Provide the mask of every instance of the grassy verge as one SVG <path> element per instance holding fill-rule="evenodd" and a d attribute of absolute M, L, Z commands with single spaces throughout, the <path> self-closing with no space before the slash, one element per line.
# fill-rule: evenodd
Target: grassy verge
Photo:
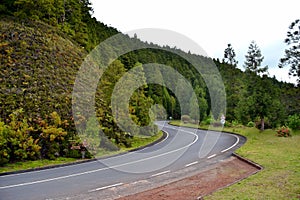
<path fill-rule="evenodd" d="M 1 167 L 0 168 L 0 173 L 16 171 L 20 170 L 24 170 L 37 168 L 51 166 L 55 165 L 71 163 L 75 162 L 82 161 L 82 159 L 60 157 L 54 160 L 49 160 L 45 159 L 32 161 L 17 162 L 13 163 L 9 163 Z M 109 151 L 102 150 L 97 156 L 97 158 L 114 155 L 121 153 L 141 147 L 145 146 L 154 142 L 161 138 L 163 134 L 164 133 L 160 132 L 159 133 L 151 137 L 134 137 L 132 141 L 132 147 L 128 148 L 123 147 L 118 151 L 113 151 L 115 152 Z"/>
<path fill-rule="evenodd" d="M 275 199 L 300 199 L 300 131 L 296 131 L 292 132 L 292 137 L 284 138 L 275 136 L 276 132 L 269 129 L 262 132 L 255 128 L 239 127 L 224 128 L 224 131 L 234 132 L 243 135 L 247 137 L 247 143 L 239 149 L 237 151 L 238 154 L 259 164 L 265 168 L 262 171 L 239 182 L 238 183 L 209 195 L 204 199 Z M 198 127 L 196 125 L 188 124 L 183 124 L 186 126 Z M 179 121 L 174 123 L 178 125 Z M 203 129 L 208 127 L 199 127 Z"/>
<path fill-rule="evenodd" d="M 21 162 L 9 163 L 2 167 L 0 167 L 0 173 L 15 171 L 21 170 L 30 169 L 36 168 L 49 166 L 54 165 L 62 164 L 72 162 L 74 162 L 78 159 L 72 158 L 68 158 L 60 157 L 55 160 L 50 160 L 42 159 L 44 160 L 27 161 Z"/>
<path fill-rule="evenodd" d="M 150 137 L 142 136 L 138 136 L 133 138 L 131 142 L 131 147 L 127 148 L 125 147 L 121 147 L 119 151 L 107 151 L 103 149 L 104 150 L 99 151 L 97 155 L 95 156 L 98 158 L 115 155 L 118 154 L 130 151 L 138 148 L 143 147 L 152 143 L 158 140 L 163 136 L 163 132 L 161 130 L 159 133 L 155 135 Z"/>

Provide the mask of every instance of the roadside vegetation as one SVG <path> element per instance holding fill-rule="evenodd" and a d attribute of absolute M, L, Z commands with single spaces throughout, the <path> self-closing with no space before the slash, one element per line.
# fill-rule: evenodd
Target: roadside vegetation
<path fill-rule="evenodd" d="M 8 163 L 5 164 L 0 167 L 0 173 L 12 172 L 16 171 L 33 169 L 37 168 L 50 167 L 57 165 L 63 164 L 67 164 L 79 162 L 86 160 L 92 159 L 92 157 L 82 159 L 81 154 L 79 151 L 78 154 L 77 158 L 67 157 L 58 157 L 54 159 L 41 159 L 30 161 L 20 161 Z M 138 148 L 142 148 L 157 141 L 161 138 L 163 137 L 163 133 L 160 131 L 159 133 L 153 136 L 149 137 L 134 137 L 132 140 L 132 146 L 129 148 L 123 147 L 121 148 L 117 151 L 109 151 L 104 149 L 98 153 L 95 157 L 96 158 L 103 158 L 108 156 L 112 156 L 118 154 L 127 152 Z"/>
<path fill-rule="evenodd" d="M 224 127 L 223 131 L 235 133 L 248 137 L 246 144 L 236 151 L 237 154 L 262 166 L 263 170 L 241 181 L 230 186 L 215 192 L 203 199 L 295 199 L 299 199 L 300 195 L 300 161 L 299 163 L 300 155 L 299 149 L 300 147 L 300 130 L 294 129 L 296 130 L 287 129 L 286 127 L 274 129 L 268 129 L 261 131 L 255 127 L 249 127 L 241 125 L 228 125 Z M 171 122 L 171 124 L 198 128 L 198 125 L 190 123 L 180 123 L 179 121 Z M 207 129 L 209 125 L 200 125 L 199 129 Z M 220 127 L 209 127 L 213 130 L 220 130 L 223 128 L 219 126 Z M 286 132 L 291 135 L 285 134 L 285 137 L 281 135 L 282 132 Z"/>
<path fill-rule="evenodd" d="M 0 138 L 0 165 L 4 166 L 20 162 L 65 159 L 65 158 L 80 159 L 84 150 L 86 159 L 94 155 L 99 156 L 137 147 L 155 140 L 157 130 L 153 123 L 153 119 L 178 119 L 204 124 L 214 121 L 214 125 L 220 127 L 220 113 L 212 110 L 213 106 L 216 102 L 211 102 L 209 89 L 203 78 L 207 76 L 212 83 L 215 77 L 211 77 L 210 67 L 212 63 L 219 71 L 222 77 L 226 91 L 226 113 L 227 127 L 237 127 L 239 123 L 243 126 L 256 127 L 261 130 L 275 129 L 286 125 L 294 130 L 299 127 L 298 122 L 300 115 L 300 94 L 299 85 L 279 81 L 274 77 L 267 77 L 268 66 L 260 66 L 264 58 L 259 47 L 254 41 L 250 43 L 243 72 L 238 66 L 233 48 L 230 44 L 225 50 L 223 60 L 208 58 L 168 46 L 162 47 L 152 43 L 142 42 L 137 35 L 131 38 L 125 34 L 123 39 L 146 48 L 124 54 L 109 65 L 99 81 L 95 94 L 95 118 L 89 117 L 88 112 L 72 113 L 72 93 L 77 73 L 86 56 L 101 42 L 120 32 L 98 21 L 92 15 L 92 6 L 89 0 L 78 1 L 74 0 L 39 1 L 27 0 L 4 0 L 0 7 Z M 128 125 L 128 131 L 122 130 L 117 124 L 112 112 L 111 97 L 116 83 L 133 68 L 139 70 L 138 79 L 143 83 L 153 83 L 156 79 L 174 86 L 173 90 L 163 86 L 167 84 L 145 84 L 132 93 L 128 105 L 129 112 L 119 111 L 118 115 L 132 120 L 137 126 Z M 300 22 L 297 20 L 292 23 L 285 42 L 292 46 L 282 60 L 280 67 L 291 64 L 291 74 L 299 77 L 299 37 L 300 31 L 296 31 Z M 147 76 L 145 64 L 156 63 L 172 67 L 190 83 L 197 98 L 191 96 L 178 80 L 158 70 Z M 86 141 L 100 149 L 100 152 L 87 152 L 82 140 L 77 136 L 76 127 L 81 127 L 83 133 L 96 136 L 97 140 Z M 122 43 L 108 48 L 108 54 L 123 48 Z M 201 75 L 195 67 L 183 57 L 193 60 L 202 70 Z M 161 105 L 166 109 L 161 112 L 149 112 L 155 110 L 154 105 Z M 218 93 L 222 85 L 212 85 L 210 89 Z M 89 124 L 98 124 L 102 126 L 95 129 Z M 283 127 L 281 133 L 285 136 L 287 127 Z M 136 128 L 148 125 L 148 130 Z M 102 129 L 100 141 L 99 134 L 98 128 Z M 178 99 L 183 100 L 181 105 Z M 134 80 L 135 76 L 128 78 Z"/>

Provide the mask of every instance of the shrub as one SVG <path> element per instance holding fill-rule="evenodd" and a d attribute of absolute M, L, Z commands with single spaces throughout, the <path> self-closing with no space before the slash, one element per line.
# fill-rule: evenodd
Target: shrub
<path fill-rule="evenodd" d="M 116 134 L 118 135 L 115 139 L 116 144 L 120 146 L 124 146 L 124 147 L 128 148 L 132 147 L 131 138 L 130 134 L 131 136 L 131 134 L 127 132 L 121 132 Z"/>
<path fill-rule="evenodd" d="M 215 123 L 214 121 L 212 125 L 215 127 L 221 127 L 222 125 L 222 123 L 217 121 L 215 121 Z"/>
<path fill-rule="evenodd" d="M 294 130 L 299 129 L 300 129 L 300 115 L 294 114 L 295 115 L 290 115 L 288 118 L 287 124 L 288 126 L 289 127 Z"/>
<path fill-rule="evenodd" d="M 81 156 L 82 156 L 80 151 L 77 149 L 70 149 L 69 151 L 68 149 L 67 155 L 66 153 L 67 157 L 74 158 L 81 158 Z"/>
<path fill-rule="evenodd" d="M 60 155 L 62 151 L 63 153 L 62 142 L 67 134 L 62 128 L 58 128 L 53 126 L 50 126 L 48 127 L 43 128 L 42 133 L 40 136 L 40 140 L 41 139 L 40 143 L 42 147 L 42 153 L 43 157 L 51 159 L 54 159 Z"/>
<path fill-rule="evenodd" d="M 79 136 L 75 136 L 74 139 L 69 140 L 69 148 L 67 149 L 65 149 L 67 158 L 68 157 L 75 158 L 83 158 L 82 154 L 84 151 L 84 158 L 92 158 L 93 156 L 89 151 L 89 143 L 87 140 L 88 139 L 83 139 L 83 143 Z"/>
<path fill-rule="evenodd" d="M 184 123 L 188 123 L 192 120 L 191 119 L 189 115 L 183 115 L 182 114 L 181 119 Z"/>
<path fill-rule="evenodd" d="M 102 136 L 104 137 L 101 137 L 100 146 L 102 148 L 109 151 L 118 151 L 120 148 L 112 143 L 106 136 Z"/>
<path fill-rule="evenodd" d="M 157 134 L 158 132 L 158 127 L 156 125 L 152 124 L 150 125 L 149 125 L 145 127 L 140 129 L 139 134 L 140 132 L 140 135 L 148 136 L 152 136 Z"/>
<path fill-rule="evenodd" d="M 255 123 L 251 121 L 247 123 L 247 127 L 255 127 Z"/>
<path fill-rule="evenodd" d="M 234 126 L 234 127 L 240 124 L 239 123 L 237 120 L 233 120 L 232 122 L 232 126 Z"/>
<path fill-rule="evenodd" d="M 10 129 L 9 134 L 6 135 L 7 139 L 7 145 L 10 149 L 9 153 L 10 161 L 25 160 L 34 160 L 40 157 L 40 150 L 41 148 L 38 143 L 40 139 L 35 139 L 31 136 L 32 132 L 33 134 L 34 128 L 28 124 L 26 119 L 23 116 L 23 109 L 18 109 L 11 114 L 9 115 L 10 119 L 10 121 L 7 127 Z"/>
<path fill-rule="evenodd" d="M 209 117 L 207 118 L 203 121 L 202 120 L 202 124 L 207 125 L 209 125 L 215 120 L 210 117 Z"/>
<path fill-rule="evenodd" d="M 7 163 L 9 162 L 10 156 L 9 157 L 10 149 L 7 145 L 8 143 L 7 138 L 9 134 L 10 136 L 10 131 L 12 131 L 9 127 L 2 122 L 0 120 L 0 166 L 2 166 Z"/>
<path fill-rule="evenodd" d="M 277 130 L 277 136 L 280 137 L 290 137 L 291 136 L 290 129 L 287 127 L 284 126 L 282 127 L 281 128 Z"/>
<path fill-rule="evenodd" d="M 232 127 L 232 125 L 229 121 L 225 121 L 225 122 L 224 126 L 227 127 Z"/>

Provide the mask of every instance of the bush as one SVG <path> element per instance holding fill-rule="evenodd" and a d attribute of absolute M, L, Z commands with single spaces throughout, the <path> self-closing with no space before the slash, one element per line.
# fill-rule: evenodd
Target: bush
<path fill-rule="evenodd" d="M 247 123 L 247 127 L 255 127 L 255 123 L 251 121 Z"/>
<path fill-rule="evenodd" d="M 294 114 L 295 115 L 290 115 L 288 118 L 287 126 L 294 130 L 299 129 L 300 129 L 300 115 Z"/>
<path fill-rule="evenodd" d="M 229 121 L 225 121 L 225 122 L 224 126 L 227 127 L 232 127 L 232 125 Z"/>
<path fill-rule="evenodd" d="M 231 124 L 233 125 L 231 126 L 235 126 L 234 127 L 239 125 L 239 122 L 237 120 L 233 120 Z"/>
<path fill-rule="evenodd" d="M 7 163 L 8 163 L 10 158 L 9 153 L 10 155 L 10 148 L 7 147 L 8 142 L 7 138 L 10 133 L 12 130 L 2 122 L 0 120 L 0 166 L 2 166 Z"/>
<path fill-rule="evenodd" d="M 213 122 L 212 126 L 213 124 L 213 127 L 221 127 L 222 125 L 222 123 L 217 121 Z"/>
<path fill-rule="evenodd" d="M 64 141 L 64 137 L 68 134 L 62 128 L 58 128 L 53 126 L 50 126 L 43 128 L 42 133 L 40 136 L 41 140 L 40 143 L 42 147 L 42 153 L 43 157 L 51 159 L 54 159 L 62 154 L 60 153 L 63 152 L 62 142 Z"/>
<path fill-rule="evenodd" d="M 101 136 L 100 147 L 109 151 L 118 151 L 119 149 L 119 147 L 118 147 L 111 142 L 106 136 L 103 135 Z"/>
<path fill-rule="evenodd" d="M 181 121 L 183 121 L 183 123 L 188 123 L 192 120 L 191 119 L 189 115 L 182 115 L 181 117 Z"/>
<path fill-rule="evenodd" d="M 202 121 L 202 124 L 205 125 L 209 125 L 215 120 L 210 117 L 207 117 L 206 119 Z"/>
<path fill-rule="evenodd" d="M 23 116 L 23 109 L 18 109 L 11 114 L 9 115 L 10 119 L 10 121 L 8 125 L 7 126 L 9 130 L 10 130 L 6 136 L 7 143 L 7 147 L 10 149 L 9 152 L 10 161 L 27 160 L 34 160 L 40 157 L 40 150 L 41 148 L 38 143 L 40 139 L 35 139 L 31 136 L 32 132 L 33 134 L 34 128 L 28 124 L 26 119 Z"/>
<path fill-rule="evenodd" d="M 159 131 L 157 126 L 153 124 L 152 124 L 150 125 L 149 125 L 146 127 L 140 129 L 139 134 L 141 135 L 148 136 L 152 136 L 157 134 L 158 132 Z"/>
<path fill-rule="evenodd" d="M 290 129 L 287 127 L 284 126 L 282 127 L 281 128 L 277 130 L 277 136 L 280 137 L 290 137 L 291 136 Z"/>
<path fill-rule="evenodd" d="M 69 151 L 68 149 L 67 155 L 66 153 L 67 157 L 74 158 L 81 158 L 82 157 L 81 152 L 77 149 L 70 149 Z"/>

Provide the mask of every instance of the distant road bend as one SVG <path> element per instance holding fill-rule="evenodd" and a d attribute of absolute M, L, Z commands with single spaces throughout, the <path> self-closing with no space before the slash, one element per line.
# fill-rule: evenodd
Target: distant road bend
<path fill-rule="evenodd" d="M 226 158 L 231 155 L 233 151 L 240 147 L 245 142 L 245 138 L 237 135 L 220 132 L 199 130 L 197 129 L 180 127 L 169 125 L 167 121 L 161 121 L 156 123 L 163 131 L 167 133 L 167 137 L 162 141 L 152 146 L 137 151 L 85 163 L 37 171 L 0 176 L 0 200 L 25 200 L 65 198 L 76 195 L 96 192 L 142 180 L 146 180 L 154 177 L 158 177 L 164 174 L 172 173 L 185 168 L 201 163 L 201 166 L 209 165 L 211 159 L 218 161 Z"/>

